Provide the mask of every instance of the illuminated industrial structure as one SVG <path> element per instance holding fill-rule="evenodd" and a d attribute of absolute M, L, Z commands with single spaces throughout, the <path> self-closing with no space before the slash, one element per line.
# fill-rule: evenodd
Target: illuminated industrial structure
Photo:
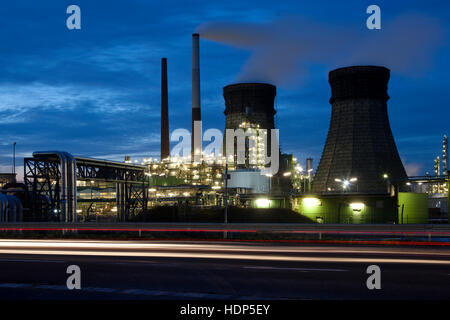
<path fill-rule="evenodd" d="M 199 161 L 190 161 L 190 156 L 184 159 L 180 157 L 170 157 L 160 161 L 152 158 L 144 159 L 143 164 L 147 167 L 146 174 L 149 180 L 149 206 L 185 203 L 190 205 L 213 206 L 222 206 L 224 202 L 224 177 L 226 161 L 225 157 L 215 157 L 211 155 L 202 154 Z M 309 179 L 308 175 L 303 173 L 303 168 L 297 163 L 295 158 L 289 155 L 283 155 L 287 164 L 279 179 L 262 175 L 257 166 L 243 170 L 232 162 L 227 165 L 230 177 L 228 184 L 228 200 L 231 205 L 242 206 L 252 206 L 253 200 L 263 197 L 288 198 L 297 192 L 304 192 L 305 180 Z M 276 188 L 276 184 L 291 185 L 289 192 L 280 192 L 281 188 Z"/>
<path fill-rule="evenodd" d="M 167 71 L 167 58 L 161 59 L 161 159 L 147 158 L 140 164 L 133 163 L 129 155 L 121 162 L 73 156 L 66 152 L 36 152 L 24 161 L 24 187 L 18 191 L 25 206 L 24 219 L 64 221 L 69 222 L 86 221 L 108 217 L 118 221 L 142 219 L 152 207 L 169 206 L 177 209 L 196 208 L 221 208 L 229 206 L 260 208 L 284 208 L 291 209 L 319 223 L 428 223 L 428 198 L 426 193 L 411 193 L 407 191 L 431 182 L 428 193 L 448 193 L 448 140 L 444 137 L 442 160 L 444 170 L 441 176 L 440 157 L 436 159 L 435 176 L 424 181 L 423 177 L 407 177 L 392 135 L 387 112 L 389 69 L 375 66 L 356 66 L 337 69 L 329 73 L 332 111 L 329 131 L 318 168 L 315 175 L 312 158 L 307 159 L 303 168 L 292 154 L 283 154 L 279 148 L 271 151 L 275 137 L 276 86 L 264 83 L 240 83 L 228 85 L 223 88 L 225 123 L 225 129 L 243 132 L 243 154 L 239 154 L 239 138 L 233 135 L 233 141 L 228 141 L 225 132 L 221 154 L 206 154 L 202 148 L 200 85 L 199 34 L 192 34 L 192 117 L 191 148 L 188 156 L 170 155 Z M 5 208 L 7 190 L 0 189 L 0 219 L 22 219 L 22 211 L 11 214 Z M 269 156 L 279 158 L 278 172 L 264 174 Z M 228 153 L 227 142 L 234 147 L 232 154 Z"/>

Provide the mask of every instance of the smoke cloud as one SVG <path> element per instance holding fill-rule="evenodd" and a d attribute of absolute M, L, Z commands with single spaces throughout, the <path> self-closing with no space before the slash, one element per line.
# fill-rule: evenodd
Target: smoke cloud
<path fill-rule="evenodd" d="M 398 73 L 409 75 L 415 75 L 426 70 L 431 59 L 432 54 L 441 42 L 443 32 L 438 22 L 431 18 L 414 15 L 404 15 L 388 22 L 383 21 L 381 30 L 361 30 L 361 27 L 352 29 L 316 23 L 301 17 L 291 17 L 268 24 L 221 22 L 210 22 L 200 25 L 196 30 L 202 38 L 250 51 L 251 55 L 234 81 L 239 82 L 267 82 L 283 87 L 295 86 L 305 75 L 311 65 L 324 65 L 330 69 L 350 65 L 383 65 Z"/>

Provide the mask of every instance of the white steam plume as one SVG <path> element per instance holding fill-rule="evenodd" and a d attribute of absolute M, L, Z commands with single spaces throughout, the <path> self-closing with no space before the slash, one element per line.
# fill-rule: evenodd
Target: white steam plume
<path fill-rule="evenodd" d="M 251 56 L 242 68 L 240 73 L 235 80 L 239 82 L 266 82 L 286 87 L 295 86 L 297 81 L 305 74 L 306 66 L 314 64 L 325 65 L 331 69 L 344 66 L 361 64 L 385 66 L 396 72 L 408 75 L 414 75 L 424 70 L 431 59 L 432 54 L 441 41 L 443 31 L 436 19 L 415 15 L 403 15 L 389 22 L 383 23 L 381 30 L 359 30 L 315 23 L 300 17 L 291 17 L 268 24 L 221 22 L 210 22 L 200 25 L 196 30 L 202 38 L 251 51 Z"/>

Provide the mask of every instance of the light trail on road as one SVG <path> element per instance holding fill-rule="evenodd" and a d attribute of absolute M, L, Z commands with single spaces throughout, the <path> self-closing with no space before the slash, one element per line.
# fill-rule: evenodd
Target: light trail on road
<path fill-rule="evenodd" d="M 0 240 L 0 254 L 52 255 L 87 256 L 151 257 L 172 258 L 215 259 L 222 259 L 268 261 L 313 262 L 360 263 L 386 263 L 409 264 L 433 264 L 450 265 L 450 250 L 420 250 L 412 248 L 402 248 L 397 250 L 378 248 L 364 248 L 302 247 L 288 246 L 290 247 L 224 244 L 194 243 L 183 244 L 177 243 L 142 243 L 130 241 L 75 241 L 53 240 Z M 360 256 L 335 256 L 338 254 L 351 254 Z M 304 254 L 319 254 L 324 256 L 305 255 Z M 371 258 L 364 255 L 378 255 Z M 398 257 L 409 255 L 412 257 Z"/>

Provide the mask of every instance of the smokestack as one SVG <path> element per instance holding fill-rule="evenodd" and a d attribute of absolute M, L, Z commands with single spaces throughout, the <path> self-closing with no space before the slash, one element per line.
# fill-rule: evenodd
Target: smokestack
<path fill-rule="evenodd" d="M 354 66 L 334 70 L 329 73 L 329 79 L 332 95 L 330 101 L 332 108 L 331 120 L 327 139 L 317 171 L 312 184 L 312 191 L 317 193 L 336 192 L 343 192 L 343 181 L 354 179 L 353 183 L 345 191 L 356 191 L 362 193 L 387 193 L 386 185 L 399 184 L 407 180 L 407 176 L 397 150 L 388 119 L 387 104 L 389 97 L 387 92 L 390 75 L 390 70 L 386 68 L 377 66 Z"/>
<path fill-rule="evenodd" d="M 201 139 L 202 141 L 201 133 L 195 132 L 197 130 L 194 130 L 196 121 L 201 121 L 201 116 L 200 93 L 200 74 L 199 51 L 199 34 L 195 32 L 192 36 L 192 132 L 191 151 L 194 156 L 196 150 L 197 151 L 201 152 Z"/>
<path fill-rule="evenodd" d="M 306 172 L 309 178 L 311 178 L 313 169 L 313 159 L 311 158 L 307 158 L 306 161 Z"/>
<path fill-rule="evenodd" d="M 161 155 L 161 160 L 165 159 L 170 156 L 169 128 L 168 111 L 168 95 L 167 72 L 167 58 L 162 58 L 161 61 L 161 152 L 160 157 Z"/>

